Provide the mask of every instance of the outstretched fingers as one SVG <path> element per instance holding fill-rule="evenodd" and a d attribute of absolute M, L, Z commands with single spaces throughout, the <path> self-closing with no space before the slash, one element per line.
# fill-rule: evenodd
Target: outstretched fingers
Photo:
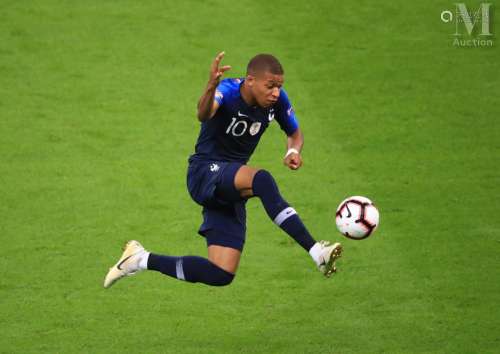
<path fill-rule="evenodd" d="M 211 68 L 211 79 L 213 80 L 217 80 L 217 82 L 224 73 L 225 72 L 231 69 L 231 65 L 226 65 L 219 68 L 220 63 L 223 58 L 225 54 L 224 50 L 217 55 L 212 63 Z"/>
<path fill-rule="evenodd" d="M 212 63 L 212 71 L 218 71 L 218 68 L 221 61 L 225 54 L 224 50 L 217 55 Z"/>

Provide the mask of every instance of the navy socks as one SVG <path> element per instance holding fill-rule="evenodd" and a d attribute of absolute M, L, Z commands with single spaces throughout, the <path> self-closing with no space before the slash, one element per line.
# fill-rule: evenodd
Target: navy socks
<path fill-rule="evenodd" d="M 284 200 L 280 194 L 277 184 L 271 174 L 265 170 L 260 170 L 255 174 L 253 181 L 253 194 L 259 197 L 268 215 L 274 223 L 280 227 L 308 252 L 316 242 L 312 237 L 293 208 Z"/>
<path fill-rule="evenodd" d="M 149 256 L 147 266 L 149 270 L 155 270 L 172 277 L 194 283 L 199 282 L 209 285 L 216 286 L 220 286 L 229 285 L 232 281 L 234 277 L 234 274 L 228 272 L 217 266 L 208 260 L 208 259 L 196 256 L 190 256 L 178 257 L 158 255 L 151 253 Z"/>
<path fill-rule="evenodd" d="M 260 198 L 269 217 L 282 229 L 308 252 L 316 242 L 309 233 L 294 209 L 281 197 L 278 187 L 274 179 L 268 171 L 261 170 L 256 173 L 253 182 L 253 193 Z M 158 255 L 150 253 L 147 263 L 147 268 L 151 270 L 155 270 L 172 277 L 194 283 L 199 282 L 209 285 L 216 286 L 222 286 L 230 284 L 234 278 L 234 274 L 228 272 L 217 266 L 205 258 L 194 256 L 188 256 L 178 257 Z"/>

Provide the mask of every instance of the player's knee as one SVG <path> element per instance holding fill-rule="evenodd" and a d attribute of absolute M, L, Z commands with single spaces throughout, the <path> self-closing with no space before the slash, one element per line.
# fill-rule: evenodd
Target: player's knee
<path fill-rule="evenodd" d="M 214 278 L 214 284 L 212 285 L 219 286 L 227 286 L 227 285 L 231 284 L 235 276 L 236 275 L 229 272 L 228 272 L 221 268 L 217 266 L 216 265 L 217 271 L 216 270 L 216 275 Z"/>
<path fill-rule="evenodd" d="M 252 185 L 253 193 L 258 196 L 270 188 L 274 188 L 276 187 L 276 183 L 273 177 L 269 171 L 262 169 L 255 174 Z"/>
<path fill-rule="evenodd" d="M 255 179 L 262 180 L 267 182 L 274 181 L 274 179 L 270 172 L 264 169 L 259 169 L 255 174 L 254 179 L 254 183 L 255 181 Z"/>

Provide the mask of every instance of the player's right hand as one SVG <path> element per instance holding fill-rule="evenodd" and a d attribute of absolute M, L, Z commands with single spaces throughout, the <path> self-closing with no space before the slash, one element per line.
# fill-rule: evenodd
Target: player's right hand
<path fill-rule="evenodd" d="M 219 66 L 220 63 L 225 54 L 224 50 L 218 54 L 212 63 L 210 71 L 209 82 L 209 84 L 216 86 L 220 83 L 220 79 L 224 73 L 225 72 L 231 69 L 231 66 L 227 65 L 220 67 Z"/>

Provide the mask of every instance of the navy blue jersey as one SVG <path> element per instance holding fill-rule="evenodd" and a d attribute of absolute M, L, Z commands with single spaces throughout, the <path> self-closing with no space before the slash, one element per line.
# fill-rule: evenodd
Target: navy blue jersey
<path fill-rule="evenodd" d="M 201 128 L 194 153 L 189 160 L 199 159 L 247 163 L 256 147 L 262 135 L 273 120 L 277 121 L 284 132 L 289 136 L 293 134 L 299 126 L 291 104 L 285 91 L 281 89 L 278 101 L 271 107 L 263 108 L 246 104 L 240 93 L 240 87 L 245 79 L 223 79 L 216 89 L 215 99 L 219 104 L 219 108 L 212 118 L 201 123 Z"/>

